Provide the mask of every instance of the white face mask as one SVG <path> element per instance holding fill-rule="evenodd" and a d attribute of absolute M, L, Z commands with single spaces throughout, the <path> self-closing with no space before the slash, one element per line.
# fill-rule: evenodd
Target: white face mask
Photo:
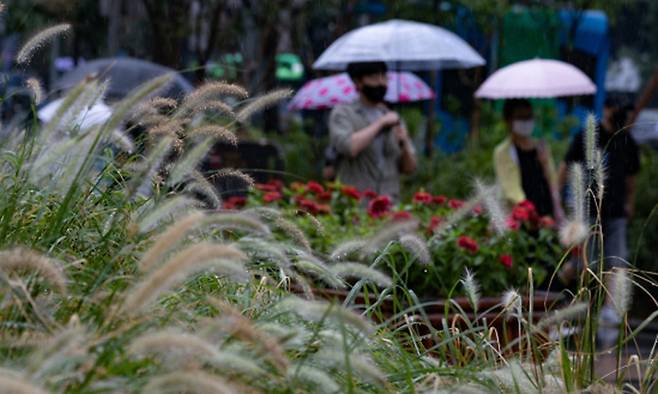
<path fill-rule="evenodd" d="M 534 120 L 530 119 L 531 120 L 517 120 L 513 121 L 512 126 L 512 130 L 515 134 L 526 137 L 530 137 L 532 135 L 534 128 Z"/>

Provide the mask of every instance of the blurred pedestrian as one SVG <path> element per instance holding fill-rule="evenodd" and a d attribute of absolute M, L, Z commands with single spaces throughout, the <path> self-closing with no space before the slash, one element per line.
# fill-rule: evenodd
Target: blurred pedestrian
<path fill-rule="evenodd" d="M 635 178 L 640 169 L 639 149 L 630 132 L 625 128 L 632 117 L 633 109 L 631 105 L 619 100 L 607 99 L 604 106 L 603 117 L 596 131 L 597 146 L 600 150 L 606 174 L 604 182 L 604 193 L 600 205 L 593 201 L 589 203 L 591 222 L 600 214 L 603 240 L 603 259 L 606 269 L 624 269 L 628 263 L 627 230 L 627 223 L 634 213 L 634 204 L 636 191 Z M 599 316 L 598 338 L 603 348 L 615 345 L 618 335 L 618 329 L 621 319 L 612 301 L 615 290 L 608 280 L 609 294 Z M 583 163 L 586 157 L 585 146 L 585 133 L 582 132 L 573 139 L 563 162 L 560 167 L 559 178 L 561 187 L 566 184 L 568 166 L 572 163 Z M 560 275 L 563 281 L 572 280 L 583 267 L 573 259 L 567 262 Z M 599 261 L 600 253 L 597 242 L 591 242 L 592 247 L 589 253 L 591 262 Z"/>
<path fill-rule="evenodd" d="M 552 215 L 558 223 L 562 222 L 564 216 L 559 197 L 559 190 L 557 186 L 557 175 L 549 147 L 543 140 L 535 139 L 532 135 L 535 127 L 533 109 L 531 103 L 525 99 L 510 99 L 505 102 L 503 109 L 503 116 L 509 136 L 496 147 L 494 153 L 494 167 L 497 181 L 501 188 L 504 198 L 511 204 L 517 204 L 524 200 L 531 201 L 540 215 Z"/>
<path fill-rule="evenodd" d="M 331 143 L 338 155 L 336 162 L 336 176 L 340 182 L 354 186 L 361 190 L 371 189 L 379 194 L 387 195 L 396 201 L 400 196 L 400 173 L 412 173 L 416 167 L 415 151 L 405 126 L 401 121 L 398 113 L 389 109 L 383 101 L 387 90 L 387 68 L 385 62 L 360 62 L 348 64 L 347 71 L 359 94 L 359 98 L 351 104 L 335 106 L 330 115 L 329 126 Z"/>
<path fill-rule="evenodd" d="M 608 266 L 620 266 L 628 257 L 626 234 L 627 220 L 633 216 L 635 196 L 635 178 L 640 169 L 639 152 L 637 144 L 629 131 L 625 127 L 633 110 L 632 106 L 616 99 L 607 99 L 603 111 L 603 117 L 597 128 L 597 144 L 602 153 L 602 158 L 606 174 L 605 179 L 603 200 L 597 213 L 597 204 L 589 203 L 591 210 L 590 215 L 594 218 L 600 213 L 603 230 L 605 254 Z M 573 138 L 559 172 L 559 183 L 562 188 L 566 183 L 568 165 L 572 163 L 584 163 L 586 154 L 585 152 L 584 131 Z"/>

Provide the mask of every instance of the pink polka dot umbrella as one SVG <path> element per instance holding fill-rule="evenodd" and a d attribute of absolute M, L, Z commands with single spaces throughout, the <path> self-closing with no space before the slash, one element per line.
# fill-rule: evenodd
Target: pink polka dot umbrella
<path fill-rule="evenodd" d="M 311 110 L 331 108 L 339 104 L 352 102 L 358 98 L 358 94 L 354 85 L 346 73 L 339 74 L 309 81 L 299 90 L 288 105 L 289 110 L 300 110 L 304 109 Z M 434 95 L 431 89 L 422 79 L 410 72 L 394 72 L 387 72 L 388 80 L 388 89 L 384 100 L 393 103 L 404 103 L 432 99 Z"/>

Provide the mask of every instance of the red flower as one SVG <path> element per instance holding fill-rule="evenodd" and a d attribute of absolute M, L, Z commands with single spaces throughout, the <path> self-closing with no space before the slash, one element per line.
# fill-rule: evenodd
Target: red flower
<path fill-rule="evenodd" d="M 531 201 L 525 200 L 519 203 L 513 208 L 512 213 L 512 217 L 517 220 L 524 222 L 528 221 L 537 222 L 539 218 L 534 205 Z"/>
<path fill-rule="evenodd" d="M 263 201 L 266 203 L 271 203 L 279 200 L 282 198 L 282 194 L 278 191 L 270 191 L 272 192 L 265 193 L 263 197 Z"/>
<path fill-rule="evenodd" d="M 461 208 L 464 204 L 465 203 L 461 200 L 455 199 L 450 199 L 448 202 L 449 207 L 453 209 L 457 209 Z"/>
<path fill-rule="evenodd" d="M 373 218 L 378 218 L 383 216 L 387 214 L 391 207 L 392 203 L 391 198 L 385 195 L 381 195 L 373 199 L 368 203 L 367 210 L 369 216 Z"/>
<path fill-rule="evenodd" d="M 432 200 L 433 202 L 434 203 L 438 205 L 442 205 L 446 203 L 447 199 L 447 197 L 443 195 L 436 195 L 438 196 L 433 196 Z"/>
<path fill-rule="evenodd" d="M 269 181 L 269 184 L 275 187 L 276 187 L 277 190 L 279 190 L 283 189 L 284 185 L 284 184 L 281 180 L 277 179 L 273 179 Z"/>
<path fill-rule="evenodd" d="M 422 191 L 420 191 L 415 193 L 413 197 L 413 201 L 414 203 L 423 204 L 430 204 L 433 200 L 432 195 L 429 193 Z"/>
<path fill-rule="evenodd" d="M 411 213 L 407 211 L 398 211 L 394 213 L 393 214 L 393 220 L 409 220 L 413 217 Z"/>
<path fill-rule="evenodd" d="M 226 209 L 234 209 L 242 207 L 246 204 L 246 198 L 243 196 L 231 196 L 223 202 L 223 208 Z"/>
<path fill-rule="evenodd" d="M 345 196 L 351 198 L 355 200 L 360 200 L 361 196 L 361 194 L 355 187 L 351 186 L 343 186 L 341 189 L 341 193 Z"/>
<path fill-rule="evenodd" d="M 322 214 L 328 214 L 331 212 L 331 208 L 330 205 L 326 204 L 318 204 L 316 205 L 317 209 L 317 213 Z"/>
<path fill-rule="evenodd" d="M 438 227 L 442 220 L 442 218 L 438 216 L 432 216 L 430 220 L 430 222 L 427 229 L 427 233 L 428 235 L 432 235 L 437 227 Z"/>
<path fill-rule="evenodd" d="M 256 189 L 266 192 L 273 192 L 278 191 L 278 190 L 277 186 L 270 183 L 267 183 L 263 184 L 257 184 L 255 185 Z"/>
<path fill-rule="evenodd" d="M 325 192 L 325 191 L 324 187 L 320 184 L 314 181 L 311 181 L 307 183 L 307 190 L 317 195 L 318 195 Z"/>
<path fill-rule="evenodd" d="M 378 195 L 376 192 L 370 189 L 368 189 L 363 192 L 363 196 L 368 199 L 373 199 L 377 197 Z"/>
<path fill-rule="evenodd" d="M 552 217 L 548 216 L 542 216 L 540 220 L 540 226 L 544 228 L 554 228 L 556 224 L 555 220 Z"/>
<path fill-rule="evenodd" d="M 323 192 L 318 195 L 318 199 L 322 201 L 330 201 L 332 197 L 332 193 L 330 191 L 326 191 L 324 192 Z"/>
<path fill-rule="evenodd" d="M 302 198 L 297 199 L 297 203 L 301 209 L 309 213 L 314 215 L 318 213 L 320 209 L 318 204 L 315 202 L 311 200 L 302 197 Z"/>
<path fill-rule="evenodd" d="M 472 210 L 475 215 L 480 215 L 483 211 L 483 210 L 482 206 L 478 204 Z"/>
<path fill-rule="evenodd" d="M 515 220 L 522 222 L 528 221 L 530 218 L 530 213 L 526 208 L 519 205 L 518 205 L 513 208 L 512 214 L 512 218 Z"/>
<path fill-rule="evenodd" d="M 532 202 L 528 200 L 524 200 L 517 204 L 517 205 L 526 209 L 531 212 L 534 211 L 536 211 L 536 208 Z"/>
<path fill-rule="evenodd" d="M 505 255 L 501 255 L 499 259 L 499 262 L 507 268 L 512 268 L 513 264 L 513 259 L 511 255 L 507 254 Z"/>
<path fill-rule="evenodd" d="M 509 229 L 514 231 L 519 230 L 520 226 L 520 222 L 512 217 L 509 217 L 507 220 L 507 225 Z"/>
<path fill-rule="evenodd" d="M 458 238 L 457 242 L 458 246 L 469 251 L 473 253 L 475 253 L 479 250 L 479 246 L 476 240 L 473 239 L 467 236 L 462 235 Z"/>

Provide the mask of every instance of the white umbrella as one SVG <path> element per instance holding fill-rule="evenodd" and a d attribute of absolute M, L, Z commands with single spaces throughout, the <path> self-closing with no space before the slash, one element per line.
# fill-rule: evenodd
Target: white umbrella
<path fill-rule="evenodd" d="M 533 59 L 512 64 L 502 68 L 493 73 L 478 89 L 475 93 L 475 97 L 493 99 L 524 98 L 547 98 L 564 96 L 585 95 L 594 94 L 597 86 L 580 70 L 571 64 L 556 60 L 544 59 Z"/>
<path fill-rule="evenodd" d="M 400 20 L 391 20 L 356 29 L 342 36 L 328 47 L 313 65 L 314 69 L 341 70 L 346 68 L 348 64 L 353 62 L 382 61 L 388 63 L 390 69 L 397 70 L 429 70 L 443 68 L 465 68 L 483 65 L 485 61 L 479 54 L 457 35 L 445 29 L 429 24 Z"/>
<path fill-rule="evenodd" d="M 108 120 L 112 114 L 112 109 L 100 100 L 99 99 L 96 103 L 75 115 L 75 118 L 72 123 L 77 126 L 82 130 L 88 129 L 89 127 L 102 124 Z M 39 120 L 45 123 L 49 123 L 63 102 L 65 98 L 60 98 L 46 105 L 38 111 L 38 116 Z"/>

